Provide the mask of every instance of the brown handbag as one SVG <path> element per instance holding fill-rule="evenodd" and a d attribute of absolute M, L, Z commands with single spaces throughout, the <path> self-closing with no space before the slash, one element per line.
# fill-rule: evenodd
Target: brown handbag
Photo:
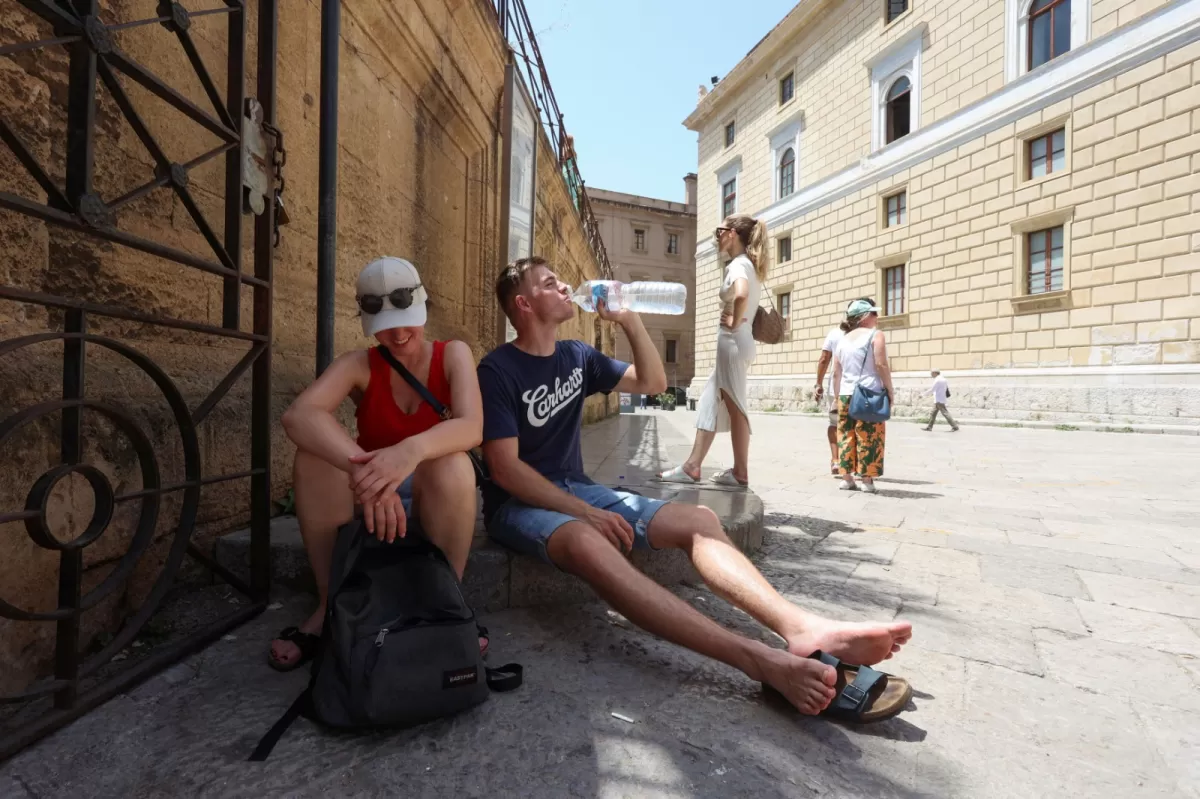
<path fill-rule="evenodd" d="M 778 344 L 784 339 L 785 329 L 785 321 L 774 307 L 772 302 L 770 308 L 758 307 L 752 325 L 752 335 L 755 340 L 767 344 Z"/>

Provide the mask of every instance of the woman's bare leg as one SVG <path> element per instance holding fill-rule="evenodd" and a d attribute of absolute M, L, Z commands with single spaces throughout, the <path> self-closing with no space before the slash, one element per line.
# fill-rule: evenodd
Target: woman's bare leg
<path fill-rule="evenodd" d="M 317 585 L 319 602 L 316 611 L 298 627 L 303 632 L 316 634 L 321 630 L 327 598 L 329 572 L 338 529 L 353 518 L 354 496 L 349 484 L 349 475 L 321 459 L 303 450 L 298 450 L 294 462 L 293 477 L 296 511 L 301 533 Z M 293 642 L 276 640 L 272 646 L 272 657 L 281 663 L 290 663 L 300 657 L 300 650 Z"/>
<path fill-rule="evenodd" d="M 726 406 L 730 419 L 730 426 L 734 459 L 733 474 L 737 480 L 744 483 L 748 483 L 748 461 L 750 437 L 750 426 L 747 418 L 733 398 L 722 389 L 721 398 Z"/>
<path fill-rule="evenodd" d="M 684 471 L 694 479 L 699 479 L 701 475 L 701 468 L 715 438 L 715 431 L 697 429 L 692 451 L 683 465 Z"/>
<path fill-rule="evenodd" d="M 421 463 L 415 473 L 413 489 L 414 497 L 414 511 L 419 517 L 422 531 L 431 542 L 442 550 L 461 581 L 470 551 L 477 515 L 475 476 L 473 467 L 467 454 L 459 452 Z"/>

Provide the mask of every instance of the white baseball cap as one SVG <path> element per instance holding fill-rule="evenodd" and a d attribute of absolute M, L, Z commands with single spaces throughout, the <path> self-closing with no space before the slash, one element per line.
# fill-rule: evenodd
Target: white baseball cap
<path fill-rule="evenodd" d="M 428 295 L 422 284 L 418 271 L 412 263 L 404 259 L 388 256 L 376 259 L 364 267 L 357 280 L 356 297 L 361 313 L 364 335 L 369 337 L 385 330 L 401 327 L 420 327 L 426 324 Z M 374 298 L 366 300 L 368 306 L 378 308 L 378 312 L 370 313 L 363 306 L 365 298 Z"/>

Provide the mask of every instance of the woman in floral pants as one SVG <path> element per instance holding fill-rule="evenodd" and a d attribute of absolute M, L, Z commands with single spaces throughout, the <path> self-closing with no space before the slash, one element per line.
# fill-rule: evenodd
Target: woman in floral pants
<path fill-rule="evenodd" d="M 849 416 L 849 403 L 856 387 L 860 385 L 872 391 L 886 390 L 890 399 L 895 396 L 887 360 L 885 335 L 877 329 L 879 309 L 870 298 L 853 301 L 847 309 L 847 317 L 842 327 L 846 332 L 835 353 L 834 383 L 839 397 L 839 472 L 843 479 L 840 489 L 858 490 L 854 475 L 862 478 L 862 490 L 875 494 L 874 479 L 883 475 L 886 422 L 871 423 L 855 419 Z"/>

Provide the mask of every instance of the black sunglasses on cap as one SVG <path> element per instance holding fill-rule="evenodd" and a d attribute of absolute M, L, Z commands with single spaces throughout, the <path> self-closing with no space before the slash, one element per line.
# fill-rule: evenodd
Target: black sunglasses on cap
<path fill-rule="evenodd" d="M 422 283 L 415 286 L 396 289 L 386 295 L 363 295 L 356 298 L 362 312 L 371 315 L 376 314 L 382 311 L 385 297 L 395 309 L 404 310 L 412 305 L 416 290 L 422 288 Z"/>

